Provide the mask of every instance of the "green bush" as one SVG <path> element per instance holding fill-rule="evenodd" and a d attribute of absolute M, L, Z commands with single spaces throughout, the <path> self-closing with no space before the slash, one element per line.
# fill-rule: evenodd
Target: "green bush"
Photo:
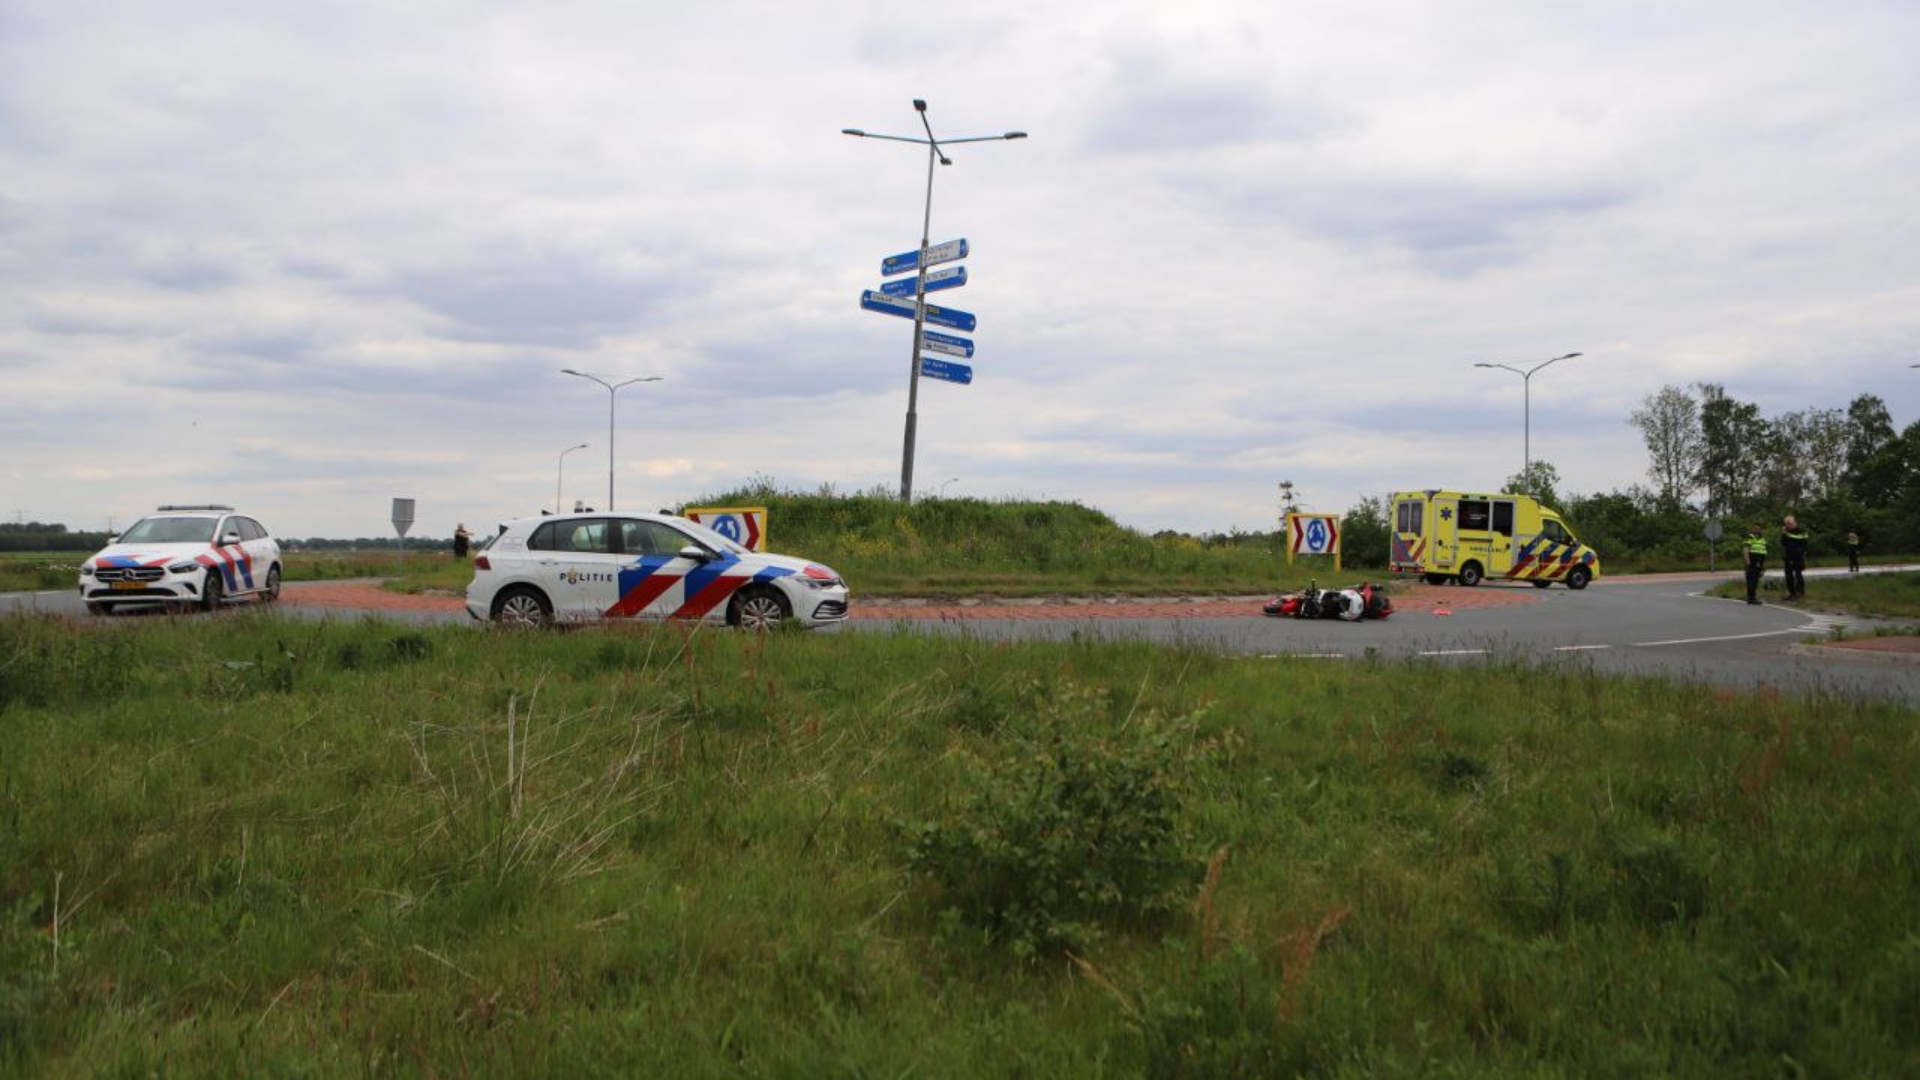
<path fill-rule="evenodd" d="M 1108 927 L 1152 922 L 1179 908 L 1195 878 L 1197 863 L 1187 855 L 1179 821 L 1183 779 L 1195 755 L 1192 718 L 1133 718 L 1137 734 L 1109 731 L 1104 695 L 1070 691 L 1042 710 L 1038 733 L 1016 743 L 1016 753 L 977 770 L 966 805 L 940 820 L 907 826 L 909 872 L 939 887 L 950 923 L 982 931 L 1022 956 L 1091 946 Z"/>

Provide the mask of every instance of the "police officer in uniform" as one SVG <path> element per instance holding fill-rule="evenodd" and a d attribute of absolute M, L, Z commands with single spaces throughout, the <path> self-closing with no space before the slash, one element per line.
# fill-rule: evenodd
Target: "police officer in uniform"
<path fill-rule="evenodd" d="M 1764 566 L 1767 553 L 1767 543 L 1761 525 L 1755 524 L 1750 527 L 1748 537 L 1742 542 L 1745 558 L 1745 578 L 1747 593 L 1746 603 L 1758 606 L 1761 602 L 1757 596 L 1758 587 L 1764 572 Z"/>
<path fill-rule="evenodd" d="M 1803 599 L 1805 591 L 1804 576 L 1809 535 L 1805 529 L 1799 525 L 1794 515 L 1787 515 L 1783 521 L 1782 543 L 1786 585 L 1789 601 Z"/>

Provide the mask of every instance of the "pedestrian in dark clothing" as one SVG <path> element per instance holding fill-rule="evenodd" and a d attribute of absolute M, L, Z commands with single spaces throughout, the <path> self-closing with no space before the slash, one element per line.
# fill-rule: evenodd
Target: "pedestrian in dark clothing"
<path fill-rule="evenodd" d="M 1750 527 L 1748 537 L 1742 542 L 1745 559 L 1745 578 L 1747 594 L 1746 602 L 1751 605 L 1758 605 L 1762 602 L 1757 597 L 1758 587 L 1764 572 L 1764 568 L 1767 552 L 1767 543 L 1761 525 L 1755 524 Z"/>
<path fill-rule="evenodd" d="M 1787 515 L 1783 522 L 1782 544 L 1786 586 L 1789 600 L 1799 600 L 1804 598 L 1805 592 L 1804 575 L 1809 535 L 1805 529 L 1799 525 L 1794 515 Z"/>
<path fill-rule="evenodd" d="M 453 554 L 455 558 L 463 560 L 467 558 L 470 550 L 470 542 L 471 534 L 463 524 L 458 524 L 453 540 Z"/>
<path fill-rule="evenodd" d="M 1861 544 L 1859 536 L 1856 531 L 1850 531 L 1847 536 L 1847 545 L 1848 567 L 1850 572 L 1859 572 L 1859 555 Z"/>

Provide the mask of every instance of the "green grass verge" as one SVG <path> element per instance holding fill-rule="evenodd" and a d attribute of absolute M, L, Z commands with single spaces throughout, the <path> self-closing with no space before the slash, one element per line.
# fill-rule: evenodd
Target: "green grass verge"
<path fill-rule="evenodd" d="M 292 620 L 265 611 L 189 620 L 0 619 L 0 1076 L 836 1076 L 1911 1076 L 1920 1057 L 1920 747 L 1913 709 L 1839 699 L 1795 699 L 1529 670 L 1247 660 L 1133 644 L 1002 644 L 902 633 L 739 634 L 656 626 L 540 634 Z"/>
<path fill-rule="evenodd" d="M 1794 605 L 1824 611 L 1881 618 L 1920 618 L 1920 572 L 1811 577 L 1807 579 L 1805 598 Z M 1784 584 L 1778 569 L 1769 571 L 1762 583 L 1762 597 L 1770 602 L 1784 603 Z M 1718 597 L 1744 598 L 1746 594 L 1744 580 L 1716 585 L 1708 594 Z"/>

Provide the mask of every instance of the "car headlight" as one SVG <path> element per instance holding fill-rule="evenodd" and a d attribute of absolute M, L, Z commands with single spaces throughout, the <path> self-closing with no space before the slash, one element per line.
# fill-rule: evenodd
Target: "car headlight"
<path fill-rule="evenodd" d="M 79 570 L 80 577 L 92 577 L 94 574 L 94 565 L 90 562 L 82 564 Z"/>
<path fill-rule="evenodd" d="M 843 584 L 839 576 L 832 570 L 822 566 L 810 564 L 804 568 L 798 576 L 803 583 L 812 588 L 821 589 L 839 586 Z"/>
<path fill-rule="evenodd" d="M 178 575 L 197 572 L 200 568 L 200 564 L 191 561 L 187 561 L 173 564 L 168 567 L 168 572 Z"/>

